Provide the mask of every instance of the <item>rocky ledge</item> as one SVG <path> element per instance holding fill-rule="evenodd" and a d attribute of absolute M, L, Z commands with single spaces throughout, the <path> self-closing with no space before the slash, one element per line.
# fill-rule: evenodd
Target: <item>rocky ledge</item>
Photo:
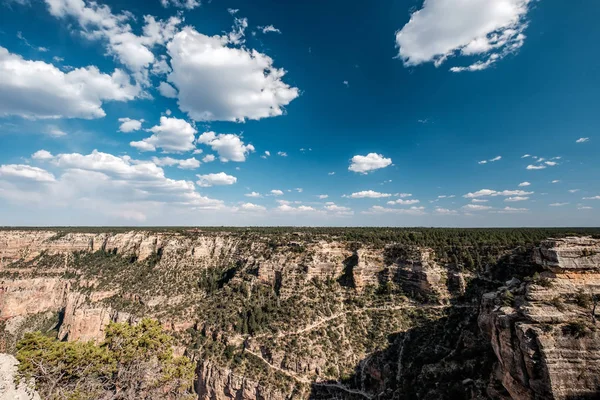
<path fill-rule="evenodd" d="M 491 398 L 536 399 L 576 399 L 597 398 L 600 388 L 600 333 L 597 322 L 596 305 L 600 297 L 600 239 L 570 237 L 565 239 L 544 241 L 534 254 L 534 261 L 544 268 L 543 272 L 523 282 L 513 279 L 493 293 L 483 295 L 478 325 L 489 338 L 498 360 L 488 391 Z"/>

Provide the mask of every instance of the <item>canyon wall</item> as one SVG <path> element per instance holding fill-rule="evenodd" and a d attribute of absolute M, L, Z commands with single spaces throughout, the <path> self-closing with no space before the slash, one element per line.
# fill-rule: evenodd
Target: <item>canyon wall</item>
<path fill-rule="evenodd" d="M 291 398 L 433 398 L 562 399 L 594 397 L 600 384 L 600 339 L 593 310 L 600 295 L 600 240 L 582 237 L 546 240 L 534 252 L 516 256 L 510 248 L 504 252 L 508 264 L 497 267 L 493 264 L 481 265 L 478 271 L 467 270 L 456 262 L 440 261 L 433 249 L 397 243 L 373 246 L 326 236 L 309 237 L 301 233 L 274 236 L 255 232 L 147 231 L 84 233 L 49 230 L 0 230 L 0 347 L 10 353 L 23 332 L 38 329 L 54 329 L 60 340 L 101 341 L 109 321 L 136 323 L 142 317 L 156 318 L 178 338 L 178 353 L 186 353 L 197 362 L 196 390 L 200 399 L 277 400 Z M 517 271 L 524 264 L 537 265 L 542 273 L 498 283 L 494 268 Z"/>
<path fill-rule="evenodd" d="M 497 374 L 502 384 L 514 399 L 570 399 L 597 398 L 600 386 L 600 333 L 597 329 L 595 304 L 600 296 L 600 241 L 588 238 L 569 238 L 544 241 L 535 252 L 534 262 L 545 268 L 545 272 L 525 282 L 513 279 L 493 293 L 484 294 L 479 322 L 481 329 L 489 336 L 491 344 L 498 359 Z"/>

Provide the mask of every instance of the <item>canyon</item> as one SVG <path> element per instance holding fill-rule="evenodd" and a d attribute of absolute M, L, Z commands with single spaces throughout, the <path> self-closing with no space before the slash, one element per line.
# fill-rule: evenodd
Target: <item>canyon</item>
<path fill-rule="evenodd" d="M 374 239 L 370 232 L 257 229 L 103 229 L 0 229 L 0 348 L 9 371 L 15 346 L 25 332 L 40 330 L 66 341 L 103 341 L 106 326 L 112 321 L 135 324 L 143 317 L 155 319 L 177 339 L 176 353 L 188 356 L 196 365 L 195 390 L 199 399 L 414 399 L 564 399 L 600 397 L 600 339 L 596 325 L 596 304 L 600 296 L 600 239 L 585 232 L 558 232 L 522 233 L 527 240 L 504 238 L 505 232 L 480 232 L 467 244 L 461 232 L 402 231 L 398 239 L 384 230 Z"/>

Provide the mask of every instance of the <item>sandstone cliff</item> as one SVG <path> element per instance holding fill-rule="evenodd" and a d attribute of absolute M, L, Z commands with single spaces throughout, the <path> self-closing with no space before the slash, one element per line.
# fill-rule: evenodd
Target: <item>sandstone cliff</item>
<path fill-rule="evenodd" d="M 597 398 L 600 385 L 600 333 L 597 329 L 594 305 L 600 292 L 600 241 L 588 238 L 565 238 L 567 239 L 545 241 L 535 253 L 534 261 L 548 270 L 526 282 L 512 280 L 495 292 L 484 295 L 479 322 L 482 330 L 488 335 L 498 360 L 497 377 L 513 399 L 554 399 Z"/>

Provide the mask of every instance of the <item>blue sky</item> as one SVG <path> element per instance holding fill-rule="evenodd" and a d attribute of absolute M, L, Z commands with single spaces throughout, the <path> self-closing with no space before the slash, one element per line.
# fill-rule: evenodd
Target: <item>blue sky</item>
<path fill-rule="evenodd" d="M 0 0 L 0 225 L 262 225 L 485 226 L 597 226 L 600 221 L 600 106 L 600 58 L 594 50 L 600 38 L 600 28 L 595 20 L 600 3 L 571 8 L 556 0 L 463 0 L 320 2 L 293 1 L 177 0 L 117 1 L 57 0 Z"/>

